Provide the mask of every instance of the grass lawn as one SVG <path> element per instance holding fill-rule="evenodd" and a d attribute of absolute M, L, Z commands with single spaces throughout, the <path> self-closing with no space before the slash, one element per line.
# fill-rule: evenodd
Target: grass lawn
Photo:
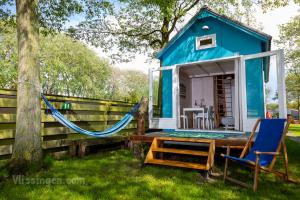
<path fill-rule="evenodd" d="M 289 130 L 293 136 L 297 136 L 300 137 L 300 124 L 291 124 Z"/>
<path fill-rule="evenodd" d="M 211 182 L 204 181 L 198 171 L 156 166 L 147 166 L 143 168 L 139 168 L 139 161 L 135 159 L 129 150 L 119 150 L 109 152 L 86 156 L 84 159 L 72 159 L 68 158 L 60 160 L 55 160 L 49 169 L 30 176 L 30 178 L 41 178 L 39 179 L 22 180 L 30 182 L 40 180 L 46 180 L 52 178 L 56 178 L 56 183 L 48 184 L 15 184 L 12 179 L 7 180 L 0 182 L 0 199 L 106 199 L 210 199 L 299 199 L 300 195 L 300 185 L 288 184 L 270 175 L 261 175 L 258 192 L 254 194 L 251 189 L 246 189 L 230 183 L 223 184 L 222 175 Z M 300 181 L 300 146 L 292 141 L 288 140 L 287 143 L 289 155 L 290 171 L 294 179 Z M 223 171 L 223 161 L 218 161 L 215 171 Z M 245 169 L 239 172 L 246 173 Z"/>

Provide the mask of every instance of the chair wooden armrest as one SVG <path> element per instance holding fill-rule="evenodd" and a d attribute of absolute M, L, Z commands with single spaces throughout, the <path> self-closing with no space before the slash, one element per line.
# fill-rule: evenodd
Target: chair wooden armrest
<path fill-rule="evenodd" d="M 245 146 L 227 146 L 227 149 L 229 147 L 231 149 L 244 149 Z"/>
<path fill-rule="evenodd" d="M 230 149 L 242 149 L 245 147 L 243 146 L 227 146 L 226 149 L 227 149 L 226 154 L 223 154 L 222 152 L 221 156 L 224 157 L 226 155 L 230 155 Z"/>
<path fill-rule="evenodd" d="M 278 155 L 281 153 L 277 152 L 265 152 L 255 151 L 254 153 L 257 155 Z"/>

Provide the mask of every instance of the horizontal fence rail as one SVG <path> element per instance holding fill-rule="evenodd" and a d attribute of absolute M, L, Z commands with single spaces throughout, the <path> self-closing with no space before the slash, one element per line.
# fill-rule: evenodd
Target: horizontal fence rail
<path fill-rule="evenodd" d="M 46 95 L 47 99 L 68 119 L 84 129 L 95 131 L 101 131 L 110 127 L 122 118 L 127 113 L 130 111 L 134 104 L 122 101 L 114 101 L 63 96 L 51 95 Z M 70 129 L 66 128 L 56 121 L 52 116 L 49 109 L 48 110 L 45 104 L 41 99 L 41 112 L 42 120 L 41 118 L 42 127 L 41 134 L 43 142 L 42 146 L 45 151 L 56 152 L 67 152 L 71 141 L 74 141 L 87 138 L 89 137 L 77 133 Z M 11 156 L 13 147 L 16 124 L 16 109 L 17 103 L 15 90 L 6 90 L 0 89 L 0 159 L 6 159 Z M 125 127 L 120 133 L 108 138 L 98 138 L 103 141 L 103 144 L 115 141 L 119 141 L 127 136 L 135 133 L 137 125 L 136 119 L 135 119 Z M 70 109 L 63 109 L 66 103 L 70 105 Z M 156 108 L 155 113 L 159 113 Z"/>

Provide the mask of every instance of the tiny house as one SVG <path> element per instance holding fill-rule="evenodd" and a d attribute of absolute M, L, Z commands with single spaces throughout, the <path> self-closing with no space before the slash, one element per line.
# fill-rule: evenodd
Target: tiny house
<path fill-rule="evenodd" d="M 255 29 L 244 25 L 225 16 L 218 14 L 206 7 L 203 7 L 170 41 L 155 57 L 161 61 L 161 68 L 149 70 L 149 127 L 153 129 L 163 129 L 176 130 L 180 129 L 223 130 L 250 131 L 258 118 L 265 118 L 266 113 L 265 96 L 265 85 L 269 80 L 270 67 L 276 67 L 279 113 L 280 118 L 286 118 L 287 112 L 286 106 L 284 74 L 283 51 L 279 50 L 271 51 L 271 41 L 272 37 Z M 153 112 L 153 88 L 154 79 L 158 77 L 153 75 L 156 71 L 161 73 L 162 99 L 161 116 L 155 116 Z M 211 113 L 211 126 L 207 121 L 208 113 L 209 109 Z M 276 61 L 270 64 L 271 58 Z"/>

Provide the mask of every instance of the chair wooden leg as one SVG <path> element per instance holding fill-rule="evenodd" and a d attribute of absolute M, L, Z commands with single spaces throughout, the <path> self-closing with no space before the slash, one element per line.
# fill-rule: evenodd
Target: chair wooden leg
<path fill-rule="evenodd" d="M 228 165 L 229 160 L 227 157 L 225 160 L 224 175 L 224 179 L 223 177 L 225 183 L 227 175 Z M 228 156 L 230 153 L 230 148 L 228 145 L 226 153 Z"/>
<path fill-rule="evenodd" d="M 226 158 L 225 161 L 224 174 L 224 176 L 223 179 L 225 183 L 227 175 L 228 163 L 228 158 Z"/>
<path fill-rule="evenodd" d="M 288 158 L 286 146 L 283 140 L 282 145 L 284 155 L 284 159 L 285 171 L 285 177 L 284 177 L 287 182 L 289 180 L 288 173 Z"/>
<path fill-rule="evenodd" d="M 256 158 L 255 169 L 254 182 L 253 187 L 253 191 L 256 192 L 257 190 L 258 182 L 259 168 L 259 155 L 257 155 Z"/>

